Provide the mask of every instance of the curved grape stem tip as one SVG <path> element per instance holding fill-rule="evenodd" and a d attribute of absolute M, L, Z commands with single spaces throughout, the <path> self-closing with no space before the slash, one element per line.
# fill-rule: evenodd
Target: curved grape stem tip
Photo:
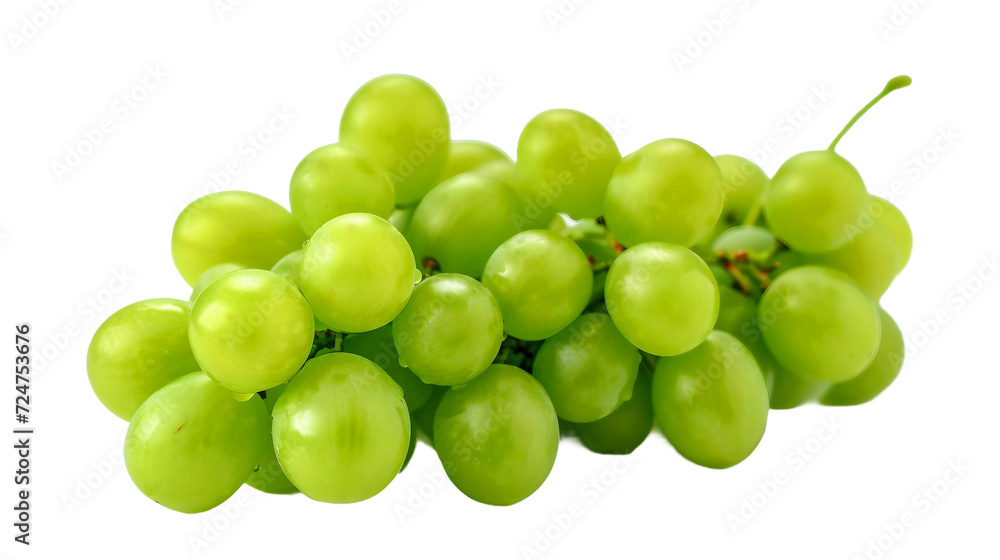
<path fill-rule="evenodd" d="M 834 151 L 837 145 L 841 139 L 863 115 L 883 98 L 894 91 L 911 85 L 912 79 L 908 76 L 904 75 L 900 75 L 889 80 L 881 92 L 859 111 L 847 124 L 828 147 L 828 151 Z"/>

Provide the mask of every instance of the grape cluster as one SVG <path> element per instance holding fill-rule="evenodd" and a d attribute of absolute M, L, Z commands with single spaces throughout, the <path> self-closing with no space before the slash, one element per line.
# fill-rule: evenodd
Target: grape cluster
<path fill-rule="evenodd" d="M 236 190 L 213 193 L 194 201 L 180 213 L 172 233 L 172 260 L 193 291 L 189 300 L 152 299 L 125 306 L 99 327 L 88 350 L 87 370 L 95 394 L 110 411 L 129 422 L 124 453 L 128 473 L 144 495 L 181 513 L 205 511 L 222 503 L 244 483 L 268 493 L 296 493 L 333 504 L 362 501 L 377 494 L 406 466 L 419 438 L 435 449 L 449 478 L 464 494 L 484 504 L 513 505 L 539 489 L 554 464 L 560 437 L 573 437 L 597 453 L 630 454 L 656 425 L 681 456 L 707 468 L 728 468 L 747 458 L 762 438 L 769 410 L 791 408 L 813 401 L 832 406 L 868 402 L 886 388 L 902 369 L 903 341 L 898 327 L 877 302 L 909 258 L 913 238 L 904 216 L 886 200 L 869 195 L 857 170 L 834 150 L 843 132 L 828 149 L 794 155 L 770 179 L 756 164 L 735 155 L 712 156 L 693 142 L 659 139 L 623 157 L 607 129 L 586 114 L 558 108 L 531 118 L 518 140 L 516 163 L 490 143 L 450 140 L 449 115 L 440 97 L 425 81 L 393 74 L 364 84 L 351 98 L 342 117 L 339 142 L 309 152 L 290 176 L 290 211 L 261 196 Z M 910 84 L 903 76 L 894 79 L 845 129 L 890 91 Z"/>

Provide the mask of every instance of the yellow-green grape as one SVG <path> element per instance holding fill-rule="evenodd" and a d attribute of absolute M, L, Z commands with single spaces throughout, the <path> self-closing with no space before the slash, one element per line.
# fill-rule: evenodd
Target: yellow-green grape
<path fill-rule="evenodd" d="M 304 251 L 301 249 L 290 253 L 277 262 L 270 271 L 284 277 L 294 284 L 301 292 L 301 267 Z M 329 328 L 326 324 L 314 316 L 314 331 L 323 331 Z"/>
<path fill-rule="evenodd" d="M 612 319 L 625 338 L 640 350 L 658 356 L 670 356 L 684 353 L 699 345 L 711 331 L 719 313 L 719 294 L 716 280 L 706 263 L 691 251 L 678 245 L 658 242 L 650 242 L 634 246 L 620 255 L 611 266 L 605 283 L 605 300 Z"/>
<path fill-rule="evenodd" d="M 730 227 L 743 224 L 748 218 L 754 221 L 760 210 L 770 179 L 762 169 L 753 162 L 745 158 L 734 155 L 719 155 L 714 158 L 720 170 L 722 178 L 722 188 L 724 196 L 723 210 L 715 230 L 720 232 Z"/>
<path fill-rule="evenodd" d="M 356 145 L 373 157 L 383 169 L 387 171 L 395 189 L 397 206 L 410 206 L 415 204 L 432 188 L 436 185 L 448 158 L 450 143 L 450 118 L 446 107 L 440 96 L 429 84 L 415 77 L 395 74 L 378 77 L 366 83 L 352 96 L 344 110 L 340 125 L 340 141 Z"/>
<path fill-rule="evenodd" d="M 290 382 L 274 407 L 272 433 L 278 461 L 291 483 L 307 496 L 315 500 L 332 503 L 353 503 L 373 497 L 385 488 L 402 468 L 410 442 L 410 416 L 400 387 L 373 362 L 357 355 L 346 353 L 331 353 L 310 360 Z"/>
<path fill-rule="evenodd" d="M 421 406 L 412 415 L 419 438 L 432 447 L 434 448 L 433 429 L 436 412 L 444 395 L 450 387 L 432 386 L 432 392 L 426 403 Z"/>
<path fill-rule="evenodd" d="M 862 289 L 869 298 L 877 301 L 886 291 L 902 267 L 899 263 L 899 255 L 893 237 L 885 226 L 877 221 L 873 221 L 855 235 L 848 243 L 830 252 L 805 256 L 805 261 L 810 264 L 820 265 L 835 269 L 845 273 Z"/>
<path fill-rule="evenodd" d="M 556 211 L 551 197 L 538 195 L 529 186 L 520 170 L 514 162 L 497 160 L 480 165 L 476 170 L 479 173 L 493 177 L 502 181 L 511 187 L 522 201 L 523 213 L 514 217 L 514 222 L 518 230 L 539 229 L 546 229 L 556 216 Z"/>
<path fill-rule="evenodd" d="M 244 269 L 242 266 L 231 263 L 222 263 L 212 266 L 205 270 L 200 276 L 192 288 L 192 293 L 188 301 L 193 304 L 201 293 L 212 283 L 228 273 Z"/>
<path fill-rule="evenodd" d="M 195 357 L 204 370 L 222 385 L 234 392 L 245 394 L 266 390 L 285 382 L 295 374 L 308 357 L 314 340 L 314 319 L 311 309 L 297 288 L 282 276 L 264 270 L 244 270 L 231 273 L 210 285 L 200 296 L 192 309 L 189 336 Z"/>
<path fill-rule="evenodd" d="M 388 219 L 394 208 L 395 191 L 389 177 L 376 161 L 356 147 L 343 144 L 331 144 L 316 149 L 305 156 L 295 169 L 290 182 L 290 194 L 291 212 L 307 235 L 311 235 L 331 218 L 350 213 L 368 213 Z"/>
<path fill-rule="evenodd" d="M 650 374 L 644 371 L 640 371 L 635 381 L 631 397 L 605 418 L 592 422 L 573 425 L 575 433 L 586 448 L 596 453 L 607 454 L 630 454 L 643 443 L 652 430 L 654 418 L 651 396 L 651 383 Z"/>
<path fill-rule="evenodd" d="M 682 355 L 660 358 L 655 370 L 652 387 L 652 402 L 657 421 L 664 434 L 677 451 L 688 460 L 705 467 L 721 469 L 736 465 L 749 456 L 759 443 L 764 433 L 769 408 L 767 390 L 760 370 L 751 354 L 739 340 L 724 331 L 713 331 L 704 342 L 694 349 Z"/>
<path fill-rule="evenodd" d="M 270 421 L 266 407 L 257 394 L 244 401 L 236 400 L 231 392 L 213 381 L 204 372 L 195 372 L 174 381 L 154 393 L 135 413 L 127 431 L 124 450 L 125 465 L 132 480 L 143 494 L 165 507 L 184 513 L 196 513 L 206 511 L 220 505 L 236 492 L 258 465 L 269 445 Z"/>
<path fill-rule="evenodd" d="M 880 333 L 879 317 L 876 306 L 852 280 L 842 272 L 819 266 L 802 266 L 788 271 L 777 278 L 764 293 L 758 309 L 758 321 L 767 347 L 780 363 L 800 376 L 817 381 L 836 382 L 846 381 L 860 374 L 871 362 L 878 348 Z"/>
<path fill-rule="evenodd" d="M 873 361 L 860 375 L 846 382 L 834 384 L 820 399 L 820 403 L 829 406 L 848 406 L 861 404 L 871 401 L 889 386 L 896 378 L 901 370 L 905 354 L 905 341 L 897 324 L 884 310 L 879 309 L 882 330 L 879 348 Z"/>
<path fill-rule="evenodd" d="M 94 392 L 107 409 L 124 420 L 129 420 L 144 401 L 157 390 L 177 378 L 200 369 L 191 350 L 188 339 L 189 306 L 187 302 L 166 298 L 143 300 L 129 305 L 111 315 L 96 331 L 87 352 L 87 374 Z"/>
<path fill-rule="evenodd" d="M 404 237 L 386 220 L 370 214 L 346 214 L 329 221 L 316 232 L 304 250 L 301 272 L 301 289 L 315 316 L 332 329 L 343 332 L 366 332 L 387 324 L 402 310 L 410 296 L 415 282 L 416 268 L 412 252 Z"/>
<path fill-rule="evenodd" d="M 909 85 L 912 81 L 904 75 L 889 80 L 883 91 L 857 113 L 826 150 L 805 152 L 792 157 L 781 166 L 772 179 L 766 195 L 764 211 L 769 226 L 778 238 L 794 250 L 804 253 L 819 253 L 831 251 L 846 244 L 851 238 L 852 227 L 858 218 L 868 209 L 869 195 L 862 179 L 855 167 L 834 151 L 839 141 L 861 116 L 890 92 Z"/>
<path fill-rule="evenodd" d="M 496 300 L 489 290 L 472 278 L 460 274 L 444 273 L 427 278 L 415 288 L 408 304 L 392 322 L 392 337 L 402 362 L 425 383 L 446 386 L 465 384 L 486 369 L 497 355 L 503 338 L 503 320 Z"/>
<path fill-rule="evenodd" d="M 544 342 L 535 357 L 532 373 L 546 390 L 559 417 L 574 423 L 594 422 L 609 415 L 631 397 L 641 358 L 639 352 L 621 334 L 607 314 L 591 313 L 582 315 L 567 327 Z"/>
<path fill-rule="evenodd" d="M 270 269 L 277 261 L 290 252 L 300 248 L 307 238 L 290 212 L 267 198 L 244 191 L 223 191 L 203 196 L 190 204 L 177 216 L 172 235 L 172 253 L 175 266 L 187 283 L 192 286 L 209 267 L 223 263 L 231 263 L 242 268 Z"/>
<path fill-rule="evenodd" d="M 564 236 L 548 230 L 530 230 L 518 234 L 502 244 L 489 259 L 483 273 L 483 285 L 491 291 L 499 304 L 506 333 L 522 340 L 541 340 L 556 334 L 571 323 L 585 308 L 592 294 L 593 274 L 586 257 L 578 246 Z"/>
<path fill-rule="evenodd" d="M 486 142 L 474 140 L 454 140 L 451 144 L 446 165 L 438 179 L 439 183 L 465 172 L 474 171 L 487 164 L 495 162 L 513 163 L 509 156 L 496 146 Z"/>
<path fill-rule="evenodd" d="M 392 337 L 392 326 L 390 324 L 369 332 L 349 335 L 344 340 L 343 344 L 345 352 L 359 355 L 372 361 L 381 368 L 402 388 L 409 411 L 413 411 L 422 407 L 431 396 L 433 389 L 431 385 L 426 384 L 410 369 L 401 365 L 399 355 Z"/>
<path fill-rule="evenodd" d="M 611 134 L 598 122 L 584 113 L 568 109 L 554 109 L 540 113 L 530 120 L 521 133 L 517 148 L 517 164 L 524 176 L 530 192 L 530 199 L 540 206 L 547 206 L 544 201 L 551 200 L 554 209 L 577 219 L 594 218 L 602 215 L 605 195 L 613 172 L 621 161 L 621 154 Z"/>
<path fill-rule="evenodd" d="M 435 447 L 446 473 L 459 490 L 472 499 L 489 505 L 510 505 L 525 499 L 541 486 L 554 465 L 559 439 L 559 424 L 551 402 L 544 389 L 533 377 L 516 367 L 496 363 L 466 385 L 453 388 L 446 392 L 437 410 L 433 426 Z"/>
<path fill-rule="evenodd" d="M 515 192 L 504 181 L 476 172 L 466 172 L 443 182 L 426 195 L 416 209 L 410 223 L 407 234 L 418 262 L 425 267 L 431 262 L 445 272 L 454 272 L 473 277 L 481 276 L 485 263 L 498 246 L 519 231 L 514 217 L 523 215 L 522 205 Z"/>
<path fill-rule="evenodd" d="M 273 494 L 294 494 L 299 492 L 283 472 L 276 456 L 273 442 L 268 447 L 261 460 L 258 469 L 253 472 L 245 483 L 260 491 Z M 270 427 L 270 416 L 277 400 L 284 392 L 287 386 L 286 384 L 281 384 L 260 394 L 267 409 L 269 426 Z M 267 430 L 270 439 L 270 429 Z"/>
<path fill-rule="evenodd" d="M 388 220 L 397 230 L 405 236 L 416 207 L 410 207 L 408 208 L 396 208 L 389 217 Z"/>
<path fill-rule="evenodd" d="M 741 251 L 746 253 L 751 260 L 758 260 L 767 259 L 777 251 L 779 245 L 773 234 L 765 228 L 751 225 L 740 225 L 728 229 L 721 233 L 712 243 L 713 252 L 725 252 L 730 254 Z"/>
<path fill-rule="evenodd" d="M 604 217 L 609 231 L 622 245 L 629 247 L 651 241 L 666 242 L 689 247 L 707 237 L 712 231 L 722 212 L 724 199 L 721 173 L 716 162 L 708 152 L 692 142 L 678 139 L 662 139 L 646 145 L 624 158 L 614 174 L 608 187 L 604 208 Z"/>
<path fill-rule="evenodd" d="M 870 208 L 869 213 L 874 217 L 875 221 L 884 227 L 892 238 L 895 251 L 897 268 L 896 274 L 902 271 L 908 262 L 911 255 L 913 239 L 911 229 L 907 220 L 901 211 L 888 201 L 873 195 L 870 199 Z"/>

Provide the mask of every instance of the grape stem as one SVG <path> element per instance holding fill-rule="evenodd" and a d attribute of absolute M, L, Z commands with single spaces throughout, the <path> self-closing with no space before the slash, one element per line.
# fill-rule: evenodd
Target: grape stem
<path fill-rule="evenodd" d="M 909 86 L 912 82 L 911 77 L 904 75 L 900 75 L 889 80 L 881 92 L 866 105 L 853 117 L 836 137 L 826 150 L 833 152 L 841 139 L 863 115 L 883 98 L 893 91 Z"/>

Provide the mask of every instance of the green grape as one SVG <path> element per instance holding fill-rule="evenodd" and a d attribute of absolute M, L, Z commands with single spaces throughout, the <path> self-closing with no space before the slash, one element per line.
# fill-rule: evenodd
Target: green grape
<path fill-rule="evenodd" d="M 838 271 L 821 266 L 803 266 L 791 270 L 778 277 L 763 294 L 758 311 L 758 319 L 765 343 L 773 355 L 781 364 L 803 377 L 818 381 L 836 382 L 848 380 L 856 376 L 870 364 L 876 352 L 880 335 L 879 319 L 876 307 L 848 276 Z"/>
<path fill-rule="evenodd" d="M 463 173 L 478 170 L 483 166 L 494 162 L 513 163 L 507 154 L 493 144 L 475 140 L 454 140 L 451 144 L 446 164 L 444 169 L 438 178 L 439 183 Z"/>
<path fill-rule="evenodd" d="M 544 342 L 535 357 L 532 373 L 546 390 L 559 417 L 575 423 L 594 422 L 609 415 L 631 396 L 641 358 L 638 351 L 621 334 L 606 314 L 583 314 L 567 327 Z"/>
<path fill-rule="evenodd" d="M 522 202 L 523 214 L 514 215 L 514 222 L 519 231 L 531 229 L 546 229 L 556 216 L 556 211 L 553 207 L 551 197 L 537 197 L 526 181 L 518 166 L 510 160 L 496 160 L 479 166 L 476 171 L 481 174 L 493 177 L 505 183 L 512 188 Z"/>
<path fill-rule="evenodd" d="M 400 233 L 406 235 L 415 207 L 409 208 L 401 208 L 395 209 L 389 217 L 388 220 Z"/>
<path fill-rule="evenodd" d="M 433 387 L 424 383 L 411 369 L 401 366 L 398 352 L 392 338 L 392 328 L 391 323 L 370 332 L 349 335 L 344 339 L 343 346 L 344 351 L 364 357 L 372 361 L 387 373 L 403 390 L 405 400 L 410 411 L 416 410 L 423 406 L 431 396 Z"/>
<path fill-rule="evenodd" d="M 400 470 L 406 457 L 410 438 L 410 416 L 400 387 L 373 362 L 357 355 L 346 353 L 331 353 L 310 360 L 290 382 L 274 407 L 272 432 L 278 460 L 289 479 L 303 494 L 315 500 L 332 503 L 353 503 L 373 497 L 386 487 Z"/>
<path fill-rule="evenodd" d="M 272 267 L 271 272 L 277 274 L 286 278 L 301 290 L 301 267 L 304 251 L 300 249 L 290 253 L 281 259 Z M 329 327 L 319 319 L 314 316 L 314 331 L 326 331 Z"/>
<path fill-rule="evenodd" d="M 414 426 L 414 418 L 411 412 L 410 419 L 410 423 L 411 427 L 408 448 L 403 464 L 400 469 L 400 473 L 407 467 L 415 451 L 417 439 L 417 431 Z"/>
<path fill-rule="evenodd" d="M 376 161 L 356 147 L 343 144 L 331 144 L 316 149 L 305 156 L 295 169 L 290 182 L 290 195 L 291 211 L 305 233 L 310 236 L 331 218 L 350 213 L 368 213 L 387 219 L 394 209 L 395 191 L 389 177 Z"/>
<path fill-rule="evenodd" d="M 217 384 L 202 372 L 195 372 L 175 380 L 153 394 L 135 413 L 127 431 L 124 450 L 124 460 L 128 473 L 141 492 L 161 505 L 179 512 L 194 513 L 206 511 L 220 505 L 236 492 L 256 468 L 269 446 L 269 419 L 265 405 L 257 394 L 242 402 L 235 399 L 230 391 Z"/>
<path fill-rule="evenodd" d="M 527 123 L 518 140 L 517 153 L 517 166 L 522 172 L 530 192 L 529 198 L 540 207 L 551 207 L 556 211 L 565 213 L 576 219 L 595 218 L 602 215 L 605 196 L 609 181 L 622 158 L 616 143 L 606 128 L 592 118 L 578 111 L 567 109 L 553 109 L 538 114 Z"/>
<path fill-rule="evenodd" d="M 452 388 L 444 394 L 434 420 L 434 443 L 446 473 L 459 490 L 472 499 L 489 505 L 510 505 L 525 499 L 541 486 L 554 465 L 559 439 L 559 424 L 551 402 L 540 384 L 524 371 L 510 365 L 494 364 L 465 386 Z"/>
<path fill-rule="evenodd" d="M 721 155 L 714 158 L 721 172 L 724 197 L 723 209 L 717 227 L 721 231 L 737 225 L 742 225 L 746 219 L 751 218 L 755 221 L 755 214 L 759 211 L 770 180 L 764 171 L 752 161 L 736 155 Z"/>
<path fill-rule="evenodd" d="M 659 356 L 670 356 L 684 353 L 699 345 L 711 331 L 719 313 L 719 294 L 716 280 L 708 266 L 694 253 L 681 246 L 658 242 L 650 242 L 635 246 L 627 250 L 615 260 L 608 273 L 605 289 L 605 301 L 612 319 L 625 338 L 642 351 Z"/>
<path fill-rule="evenodd" d="M 419 263 L 434 262 L 443 272 L 455 272 L 479 278 L 488 258 L 499 245 L 519 231 L 514 218 L 523 214 L 523 208 L 515 192 L 501 180 L 476 172 L 467 172 L 452 178 L 435 187 L 418 205 L 411 220 L 407 234 Z"/>
<path fill-rule="evenodd" d="M 895 250 L 897 269 L 896 274 L 902 271 L 908 262 L 911 255 L 913 238 L 911 229 L 905 217 L 899 209 L 888 201 L 873 195 L 870 199 L 870 213 L 880 225 L 884 227 L 892 239 Z"/>
<path fill-rule="evenodd" d="M 434 448 L 433 429 L 436 412 L 444 395 L 449 388 L 448 387 L 432 386 L 432 392 L 426 403 L 413 412 L 413 418 L 416 423 L 416 427 L 419 437 L 426 443 Z"/>
<path fill-rule="evenodd" d="M 769 226 L 776 236 L 794 250 L 805 253 L 819 253 L 831 251 L 850 241 L 852 224 L 868 209 L 869 196 L 861 176 L 853 165 L 834 151 L 839 141 L 860 117 L 890 92 L 910 84 L 910 79 L 904 75 L 891 79 L 880 94 L 854 116 L 826 150 L 801 153 L 787 160 L 774 175 L 767 192 L 764 210 Z"/>
<path fill-rule="evenodd" d="M 826 266 L 845 273 L 861 288 L 868 297 L 876 301 L 885 293 L 898 272 L 902 267 L 899 263 L 899 256 L 894 239 L 887 228 L 878 221 L 874 221 L 858 233 L 845 245 L 826 253 L 805 256 L 805 261 L 810 264 Z"/>
<path fill-rule="evenodd" d="M 720 310 L 715 329 L 727 332 L 734 336 L 744 344 L 756 360 L 764 377 L 767 386 L 771 409 L 785 409 L 794 408 L 816 399 L 830 384 L 807 379 L 793 373 L 776 361 L 765 346 L 761 333 L 757 325 L 757 306 L 750 298 L 726 286 L 720 286 Z"/>
<path fill-rule="evenodd" d="M 517 338 L 531 341 L 545 339 L 557 333 L 570 324 L 586 308 L 592 292 L 593 274 L 586 257 L 576 244 L 559 234 L 548 230 L 530 230 L 516 235 L 500 245 L 490 258 L 483 272 L 483 283 L 497 299 L 503 319 L 505 332 Z"/>
<path fill-rule="evenodd" d="M 712 243 L 712 251 L 718 252 L 722 251 L 728 253 L 745 252 L 752 262 L 767 259 L 777 251 L 778 244 L 773 234 L 768 230 L 759 226 L 747 225 L 742 225 L 730 228 L 720 234 Z"/>
<path fill-rule="evenodd" d="M 244 270 L 231 273 L 211 284 L 198 299 L 192 309 L 189 333 L 191 347 L 198 362 L 209 375 L 225 387 L 237 393 L 252 393 L 272 388 L 290 379 L 307 359 L 314 340 L 314 320 L 309 305 L 293 284 L 279 275 L 264 270 Z"/>
<path fill-rule="evenodd" d="M 301 290 L 316 316 L 332 329 L 343 332 L 366 332 L 388 324 L 404 307 L 413 289 L 416 271 L 413 255 L 405 239 L 393 226 L 383 219 L 369 214 L 347 214 L 330 220 L 314 234 L 304 251 L 301 272 Z"/>
<path fill-rule="evenodd" d="M 699 146 L 686 140 L 662 139 L 646 145 L 624 158 L 608 185 L 604 216 L 609 232 L 624 246 L 629 247 L 651 241 L 661 241 L 689 247 L 700 241 L 711 233 L 722 212 L 724 199 L 721 173 L 715 159 Z"/>
<path fill-rule="evenodd" d="M 200 369 L 191 350 L 188 339 L 189 304 L 177 299 L 160 298 L 146 300 L 130 304 L 111 315 L 96 331 L 87 351 L 87 371 L 89 380 L 96 395 L 106 408 L 124 420 L 130 420 L 142 403 L 157 390 L 177 378 Z"/>
<path fill-rule="evenodd" d="M 879 348 L 873 361 L 863 372 L 853 379 L 832 385 L 820 399 L 821 404 L 832 406 L 848 406 L 861 404 L 871 401 L 889 386 L 896 378 L 901 370 L 905 354 L 905 341 L 897 324 L 884 310 L 878 309 L 882 328 Z"/>
<path fill-rule="evenodd" d="M 244 269 L 242 266 L 231 263 L 222 263 L 212 266 L 205 270 L 199 277 L 192 288 L 192 293 L 188 301 L 193 304 L 201 293 L 212 283 L 228 273 Z"/>
<path fill-rule="evenodd" d="M 653 428 L 654 416 L 651 395 L 651 381 L 648 373 L 640 371 L 635 381 L 631 397 L 609 415 L 597 421 L 574 425 L 575 432 L 585 447 L 595 453 L 608 454 L 630 454 L 647 438 Z"/>
<path fill-rule="evenodd" d="M 378 77 L 366 83 L 352 96 L 344 110 L 340 125 L 340 141 L 358 146 L 373 157 L 381 167 L 387 171 L 394 186 L 397 206 L 410 206 L 415 204 L 435 185 L 447 162 L 450 144 L 450 118 L 446 107 L 440 96 L 429 84 L 415 77 L 397 74 Z"/>
<path fill-rule="evenodd" d="M 290 212 L 267 198 L 244 191 L 223 191 L 206 195 L 189 204 L 178 216 L 172 235 L 172 253 L 175 266 L 187 283 L 192 286 L 208 268 L 221 263 L 231 263 L 242 268 L 270 269 L 280 258 L 302 246 L 307 238 Z"/>
<path fill-rule="evenodd" d="M 259 464 L 259 468 L 250 475 L 246 482 L 250 486 L 260 491 L 273 494 L 294 494 L 299 492 L 283 472 L 275 454 L 273 442 L 266 450 Z M 267 409 L 268 415 L 268 426 L 270 427 L 270 416 L 278 399 L 285 391 L 287 384 L 281 384 L 260 394 Z M 268 434 L 270 439 L 270 428 Z"/>
<path fill-rule="evenodd" d="M 503 321 L 496 299 L 482 284 L 465 275 L 446 273 L 433 276 L 422 282 L 415 288 L 408 303 L 392 323 L 392 337 L 402 362 L 425 383 L 446 386 L 465 384 L 486 369 L 497 355 L 503 338 Z"/>
<path fill-rule="evenodd" d="M 699 465 L 719 469 L 728 468 L 739 463 L 749 456 L 759 443 L 764 433 L 769 408 L 767 390 L 760 370 L 751 354 L 739 340 L 725 331 L 713 331 L 701 345 L 682 355 L 660 358 L 654 374 L 652 386 L 652 402 L 657 422 L 668 440 L 683 457 Z"/>

